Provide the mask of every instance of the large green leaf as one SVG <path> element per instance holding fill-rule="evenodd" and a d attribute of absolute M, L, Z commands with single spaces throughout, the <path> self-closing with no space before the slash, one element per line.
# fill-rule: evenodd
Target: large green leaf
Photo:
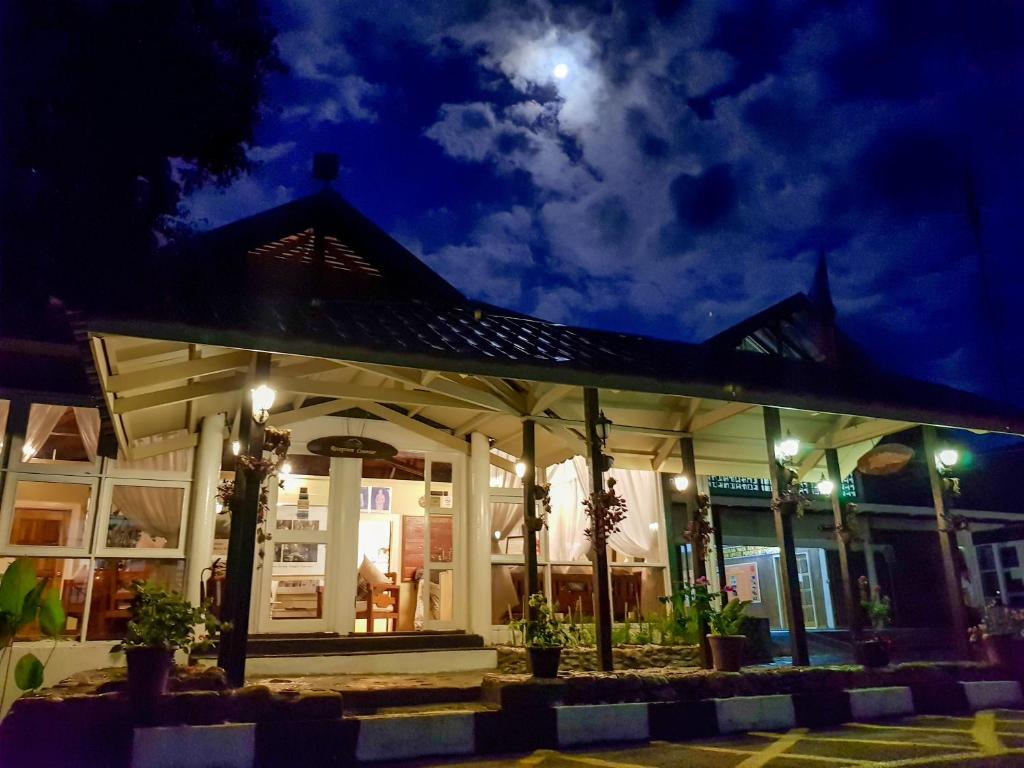
<path fill-rule="evenodd" d="M 49 589 L 44 593 L 39 605 L 39 625 L 42 633 L 49 637 L 58 638 L 65 628 L 66 618 L 59 592 L 55 589 Z"/>
<path fill-rule="evenodd" d="M 30 592 L 25 597 L 22 607 L 20 619 L 20 624 L 25 625 L 29 624 L 35 620 L 37 615 L 42 596 L 49 582 L 49 576 L 38 581 Z"/>
<path fill-rule="evenodd" d="M 0 611 L 5 611 L 17 615 L 21 615 L 25 599 L 38 582 L 33 561 L 19 557 L 6 570 L 0 580 Z"/>
<path fill-rule="evenodd" d="M 43 683 L 44 671 L 44 667 L 40 660 L 33 654 L 29 653 L 21 658 L 15 666 L 15 682 L 18 688 L 22 690 L 32 690 L 40 687 Z"/>

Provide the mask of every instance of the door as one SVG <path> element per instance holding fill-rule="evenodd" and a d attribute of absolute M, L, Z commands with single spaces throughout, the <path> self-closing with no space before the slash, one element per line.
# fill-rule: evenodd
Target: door
<path fill-rule="evenodd" d="M 330 587 L 327 582 L 328 530 L 328 504 L 329 478 L 315 476 L 288 476 L 283 488 L 271 487 L 269 496 L 270 508 L 265 527 L 271 538 L 263 544 L 263 558 L 257 556 L 261 601 L 258 629 L 260 633 L 285 633 L 322 632 L 328 629 L 326 605 Z"/>
<path fill-rule="evenodd" d="M 417 627 L 428 630 L 453 629 L 458 626 L 456 614 L 461 595 L 459 577 L 461 573 L 460 520 L 455 510 L 461 508 L 459 466 L 449 456 L 428 453 L 425 458 L 424 485 L 424 557 L 423 576 L 417 586 L 419 604 L 417 608 Z"/>

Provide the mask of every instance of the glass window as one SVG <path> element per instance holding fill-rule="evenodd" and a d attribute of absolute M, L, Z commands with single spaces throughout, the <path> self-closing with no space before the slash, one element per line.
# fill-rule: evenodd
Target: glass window
<path fill-rule="evenodd" d="M 124 635 L 131 612 L 131 604 L 134 597 L 133 584 L 138 581 L 145 581 L 159 584 L 172 591 L 181 592 L 184 579 L 184 560 L 125 559 L 107 558 L 96 560 L 93 581 L 87 636 L 87 640 L 110 640 L 119 639 Z"/>
<path fill-rule="evenodd" d="M 977 552 L 979 563 L 979 568 L 982 570 L 995 570 L 995 563 L 992 545 L 985 545 L 977 547 Z"/>
<path fill-rule="evenodd" d="M 19 479 L 16 484 L 13 516 L 9 539 L 9 544 L 25 546 L 56 546 L 78 548 L 85 546 L 87 539 L 86 523 L 93 486 L 84 483 L 40 482 Z"/>
<path fill-rule="evenodd" d="M 551 602 L 556 612 L 564 614 L 571 613 L 575 616 L 593 617 L 593 569 L 588 566 L 551 566 Z"/>
<path fill-rule="evenodd" d="M 524 537 L 523 525 L 524 515 L 524 507 L 523 503 L 503 502 L 491 502 L 491 554 L 522 555 L 524 551 L 523 547 Z"/>
<path fill-rule="evenodd" d="M 665 612 L 659 599 L 666 594 L 664 569 L 647 567 L 636 568 L 612 567 L 611 572 L 613 619 L 620 622 L 628 618 L 632 621 L 652 619 Z"/>
<path fill-rule="evenodd" d="M 523 596 L 525 592 L 525 569 L 523 565 L 492 565 L 492 624 L 505 624 L 514 619 L 521 619 L 523 615 Z M 541 591 L 546 591 L 544 586 L 546 581 L 546 568 L 542 567 L 537 570 Z"/>
<path fill-rule="evenodd" d="M 275 529 L 282 530 L 297 530 L 326 531 L 328 526 L 328 506 L 329 480 L 325 478 L 307 477 L 290 477 L 285 480 L 285 486 L 278 491 Z"/>
<path fill-rule="evenodd" d="M 1001 564 L 1004 569 L 1009 568 L 1014 568 L 1019 566 L 1018 552 L 1015 546 L 1004 546 L 1000 548 L 999 553 Z"/>
<path fill-rule="evenodd" d="M 59 590 L 66 617 L 63 635 L 73 636 L 80 633 L 84 611 L 88 579 L 89 559 L 37 558 L 29 558 L 35 566 L 37 577 L 50 579 L 50 586 Z M 37 623 L 33 622 L 20 630 L 16 637 L 17 640 L 36 640 L 42 637 Z M 0 558 L 0 573 L 3 573 L 16 558 Z"/>
<path fill-rule="evenodd" d="M 184 495 L 184 489 L 179 487 L 120 485 L 113 486 L 105 543 L 109 548 L 162 549 L 175 549 L 179 545 Z"/>
<path fill-rule="evenodd" d="M 99 411 L 94 408 L 69 407 L 61 405 L 31 404 L 26 432 L 21 452 L 21 462 L 28 464 L 47 464 L 68 462 L 92 464 L 96 459 L 100 424 Z"/>

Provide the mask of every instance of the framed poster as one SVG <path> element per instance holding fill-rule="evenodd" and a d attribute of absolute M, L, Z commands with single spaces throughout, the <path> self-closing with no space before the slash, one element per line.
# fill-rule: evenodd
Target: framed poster
<path fill-rule="evenodd" d="M 380 486 L 374 486 L 369 489 L 370 492 L 369 497 L 370 504 L 369 511 L 374 512 L 391 512 L 391 488 Z"/>
<path fill-rule="evenodd" d="M 734 596 L 741 600 L 748 600 L 754 604 L 761 603 L 761 597 L 757 566 L 756 562 L 743 563 L 726 565 L 725 569 L 727 585 L 733 587 L 736 591 Z"/>
<path fill-rule="evenodd" d="M 362 486 L 360 489 L 360 511 L 368 511 L 370 502 L 370 488 L 366 486 Z"/>

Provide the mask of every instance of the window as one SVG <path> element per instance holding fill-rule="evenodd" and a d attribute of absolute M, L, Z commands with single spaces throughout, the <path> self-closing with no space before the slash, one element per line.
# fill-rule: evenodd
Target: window
<path fill-rule="evenodd" d="M 184 579 L 184 561 L 166 561 L 147 559 L 128 559 L 102 558 L 96 560 L 92 580 L 92 590 L 89 606 L 87 638 L 91 640 L 113 640 L 122 638 L 131 614 L 131 603 L 134 596 L 133 583 L 141 581 L 156 583 L 172 591 L 182 591 Z"/>
<path fill-rule="evenodd" d="M 105 547 L 115 549 L 179 549 L 182 537 L 182 527 L 185 493 L 183 487 L 151 486 L 117 484 L 112 486 L 111 499 L 105 529 Z"/>
<path fill-rule="evenodd" d="M 84 550 L 88 548 L 93 496 L 95 489 L 94 481 L 74 482 L 79 478 L 56 478 L 12 473 L 9 477 L 9 486 L 5 494 L 6 502 L 4 506 L 8 511 L 7 542 L 9 546 L 43 548 L 47 549 L 64 548 L 71 550 Z"/>
<path fill-rule="evenodd" d="M 97 464 L 97 451 L 100 423 L 98 409 L 33 403 L 30 408 L 25 434 L 16 453 L 12 458 L 12 463 L 19 463 L 21 468 L 43 471 L 51 468 L 68 472 L 69 466 L 92 467 Z"/>

